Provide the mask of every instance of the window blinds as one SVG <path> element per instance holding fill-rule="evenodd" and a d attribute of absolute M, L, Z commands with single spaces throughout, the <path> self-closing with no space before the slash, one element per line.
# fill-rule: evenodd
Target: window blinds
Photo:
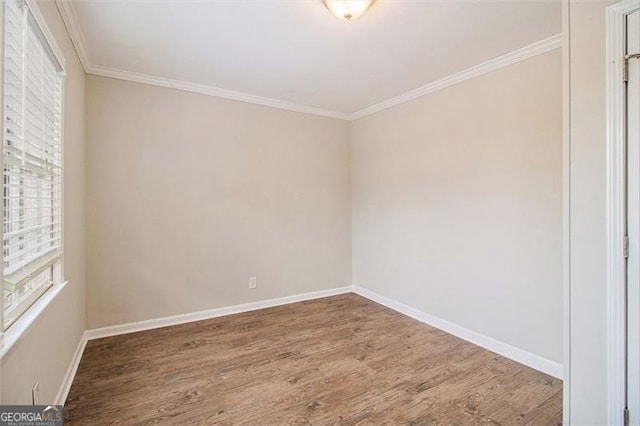
<path fill-rule="evenodd" d="M 3 219 L 3 274 L 5 326 L 10 323 L 56 280 L 56 271 L 61 257 L 62 235 L 62 78 L 61 68 L 35 19 L 24 2 L 17 0 L 5 0 L 4 111 L 3 161 L 4 165 Z"/>

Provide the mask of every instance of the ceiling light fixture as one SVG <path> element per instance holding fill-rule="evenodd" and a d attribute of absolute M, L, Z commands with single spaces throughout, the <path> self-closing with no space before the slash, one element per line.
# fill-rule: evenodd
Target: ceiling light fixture
<path fill-rule="evenodd" d="M 347 21 L 357 18 L 365 13 L 376 0 L 323 0 L 324 5 L 336 16 Z"/>

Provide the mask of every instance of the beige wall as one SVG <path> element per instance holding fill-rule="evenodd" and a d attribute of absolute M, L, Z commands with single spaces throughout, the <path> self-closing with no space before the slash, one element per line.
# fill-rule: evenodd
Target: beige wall
<path fill-rule="evenodd" d="M 149 319 L 350 285 L 351 277 L 349 139 L 350 123 L 174 90 L 94 76 L 87 77 L 88 134 L 88 299 L 88 326 L 92 328 Z M 257 289 L 247 289 L 250 276 L 257 276 Z"/>
<path fill-rule="evenodd" d="M 354 122 L 352 129 L 353 237 L 353 283 L 428 313 L 562 364 L 562 55 L 558 49 Z"/>
<path fill-rule="evenodd" d="M 64 153 L 65 174 L 64 178 L 65 264 L 65 274 L 69 283 L 37 321 L 23 339 L 14 345 L 1 361 L 2 391 L 1 400 L 3 404 L 31 404 L 31 388 L 36 381 L 40 382 L 41 403 L 53 403 L 85 326 L 85 76 L 55 4 L 50 0 L 41 0 L 38 4 L 66 60 L 67 77 L 65 82 Z"/>
<path fill-rule="evenodd" d="M 616 2 L 606 1 L 570 1 L 570 60 L 571 118 L 570 122 L 571 166 L 571 334 L 571 389 L 570 398 L 572 424 L 606 424 L 607 420 L 607 339 L 606 321 L 607 303 L 606 280 L 606 166 L 605 41 L 605 7 Z"/>

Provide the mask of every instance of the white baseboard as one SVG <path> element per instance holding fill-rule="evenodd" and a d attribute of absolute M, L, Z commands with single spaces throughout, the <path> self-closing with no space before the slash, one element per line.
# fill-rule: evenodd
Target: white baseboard
<path fill-rule="evenodd" d="M 86 330 L 82 335 L 56 398 L 56 404 L 64 405 L 80 362 L 85 346 L 89 340 L 148 330 L 256 310 L 352 292 L 427 324 L 442 330 L 479 346 L 560 379 L 564 376 L 562 365 L 526 351 L 439 318 L 361 287 L 354 285 L 277 298 L 220 308 L 173 316 L 94 329 Z"/>
<path fill-rule="evenodd" d="M 55 405 L 64 405 L 74 379 L 87 342 L 87 332 L 85 331 L 82 335 L 76 349 L 66 373 L 61 386 L 55 400 Z"/>
<path fill-rule="evenodd" d="M 352 286 L 345 286 L 336 288 L 271 299 L 243 304 L 166 317 L 93 329 L 86 330 L 86 335 L 88 340 L 148 330 L 214 318 L 227 315 L 251 311 L 330 296 L 348 293 L 352 291 Z"/>
<path fill-rule="evenodd" d="M 410 317 L 444 331 L 448 333 L 498 354 L 559 379 L 563 379 L 563 368 L 561 364 L 550 360 L 516 347 L 442 319 L 427 313 L 361 287 L 354 285 L 353 292 L 364 297 Z"/>
<path fill-rule="evenodd" d="M 352 286 L 345 286 L 336 288 L 271 299 L 238 305 L 155 319 L 95 329 L 86 330 L 82 335 L 55 400 L 57 405 L 64 405 L 77 371 L 83 353 L 88 340 L 118 335 L 176 325 L 233 314 L 245 312 L 277 306 L 352 292 Z"/>

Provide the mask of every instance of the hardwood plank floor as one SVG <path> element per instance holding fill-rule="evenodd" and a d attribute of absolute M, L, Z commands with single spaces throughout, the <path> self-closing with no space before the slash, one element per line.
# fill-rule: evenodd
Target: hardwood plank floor
<path fill-rule="evenodd" d="M 554 425 L 561 422 L 562 400 L 562 382 L 386 308 L 354 294 L 337 296 L 154 330 L 89 341 L 65 406 L 65 424 L 157 424 L 196 425 L 215 424 L 280 425 L 429 424 Z"/>

